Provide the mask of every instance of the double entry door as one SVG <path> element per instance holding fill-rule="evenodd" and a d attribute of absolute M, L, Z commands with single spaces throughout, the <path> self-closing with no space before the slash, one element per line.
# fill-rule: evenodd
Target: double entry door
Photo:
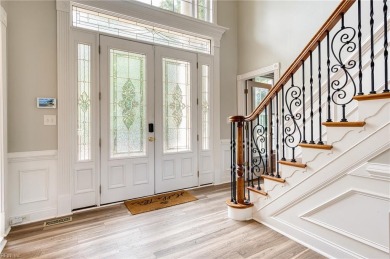
<path fill-rule="evenodd" d="M 100 36 L 100 89 L 101 93 L 100 110 L 101 153 L 100 157 L 101 187 L 101 204 L 119 201 L 198 185 L 197 166 L 197 55 L 193 53 L 161 47 L 105 36 Z"/>

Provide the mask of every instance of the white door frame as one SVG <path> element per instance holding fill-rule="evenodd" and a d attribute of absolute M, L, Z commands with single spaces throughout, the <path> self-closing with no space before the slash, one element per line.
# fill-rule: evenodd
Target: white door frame
<path fill-rule="evenodd" d="M 270 73 L 274 73 L 274 84 L 276 83 L 280 76 L 280 67 L 279 63 L 275 63 L 272 65 L 268 66 L 243 74 L 237 76 L 237 104 L 238 114 L 243 115 L 245 114 L 245 92 L 244 94 L 246 80 L 251 79 L 255 77 L 265 75 Z"/>
<path fill-rule="evenodd" d="M 7 96 L 6 57 L 6 38 L 7 16 L 4 8 L 0 6 L 0 79 L 1 77 L 0 86 L 0 112 L 1 116 L 0 125 L 0 253 L 7 242 L 3 238 L 9 230 L 9 226 L 6 220 L 7 209 L 5 196 L 6 194 L 6 187 L 5 183 L 7 180 L 7 166 L 8 162 L 7 135 Z"/>
<path fill-rule="evenodd" d="M 70 143 L 73 137 L 71 124 L 74 119 L 75 113 L 71 91 L 69 87 L 70 83 L 71 72 L 74 68 L 74 64 L 70 61 L 71 15 L 71 2 L 68 0 L 56 0 L 57 18 L 57 69 L 58 75 L 57 79 L 58 91 L 58 174 L 58 185 L 57 216 L 68 215 L 72 213 L 72 201 L 71 174 L 73 169 L 72 162 L 72 151 Z M 213 65 L 213 93 L 212 100 L 213 104 L 212 119 L 214 123 L 212 130 L 212 149 L 213 157 L 220 157 L 220 43 L 222 35 L 228 29 L 217 25 L 196 20 L 185 17 L 172 15 L 168 12 L 159 12 L 157 16 L 150 15 L 156 12 L 153 8 L 140 8 L 141 5 L 135 5 L 130 8 L 125 8 L 120 10 L 121 14 L 130 16 L 136 13 L 142 13 L 144 18 L 153 17 L 153 21 L 169 27 L 172 27 L 211 39 L 212 43 Z M 219 159 L 214 159 L 214 183 L 221 183 L 221 165 Z M 118 1 L 114 1 L 105 7 L 105 10 L 115 12 L 122 3 Z M 90 1 L 88 4 L 98 5 L 104 3 L 99 1 Z M 84 1 L 79 2 L 85 5 Z"/>

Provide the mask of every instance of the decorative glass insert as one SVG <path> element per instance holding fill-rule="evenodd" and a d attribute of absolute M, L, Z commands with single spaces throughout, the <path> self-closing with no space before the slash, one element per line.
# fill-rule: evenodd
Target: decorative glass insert
<path fill-rule="evenodd" d="M 164 135 L 163 147 L 164 153 L 170 153 L 187 151 L 191 151 L 191 97 L 190 93 L 191 89 L 190 76 L 190 64 L 189 62 L 163 58 L 162 62 L 163 68 L 163 137 Z"/>
<path fill-rule="evenodd" d="M 158 7 L 166 10 L 181 14 L 202 20 L 212 22 L 212 0 L 135 0 L 140 2 Z"/>
<path fill-rule="evenodd" d="M 210 54 L 211 48 L 211 42 L 209 39 L 205 39 L 187 34 L 182 33 L 134 21 L 128 19 L 124 19 L 90 10 L 84 9 L 73 5 L 73 26 L 97 31 L 139 40 L 188 50 Z"/>
<path fill-rule="evenodd" d="M 261 102 L 266 96 L 267 95 L 269 90 L 264 88 L 254 87 L 253 88 L 253 109 L 255 109 Z"/>
<path fill-rule="evenodd" d="M 78 99 L 77 107 L 78 115 L 78 119 L 77 123 L 78 127 L 78 161 L 86 161 L 91 160 L 91 97 L 90 99 L 91 91 L 91 46 L 84 44 L 78 44 L 77 78 L 77 83 L 78 91 L 77 89 Z"/>
<path fill-rule="evenodd" d="M 137 54 L 120 50 L 110 49 L 110 104 L 109 108 L 110 116 L 110 154 L 111 158 L 125 157 L 142 156 L 146 154 L 146 86 L 146 72 L 145 70 L 146 56 L 142 54 Z"/>
<path fill-rule="evenodd" d="M 210 70 L 208 65 L 202 65 L 202 97 L 201 101 L 202 121 L 202 150 L 209 150 L 210 148 L 210 121 L 211 123 L 210 116 L 210 77 L 209 72 L 210 74 Z"/>

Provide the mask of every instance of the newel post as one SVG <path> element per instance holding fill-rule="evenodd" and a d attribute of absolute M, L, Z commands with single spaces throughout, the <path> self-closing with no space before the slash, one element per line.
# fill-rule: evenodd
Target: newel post
<path fill-rule="evenodd" d="M 244 154 L 243 144 L 244 138 L 244 121 L 239 121 L 237 124 L 237 150 L 236 155 L 237 177 L 237 203 L 240 204 L 245 204 L 245 180 L 244 173 L 245 175 Z"/>
<path fill-rule="evenodd" d="M 228 217 L 235 220 L 248 220 L 252 219 L 252 211 L 253 203 L 246 200 L 245 195 L 245 163 L 244 136 L 245 116 L 233 116 L 228 119 L 232 123 L 232 127 L 231 142 L 232 143 L 231 150 L 232 167 L 231 175 L 232 179 L 231 186 L 231 198 L 226 201 L 226 203 L 228 206 Z"/>

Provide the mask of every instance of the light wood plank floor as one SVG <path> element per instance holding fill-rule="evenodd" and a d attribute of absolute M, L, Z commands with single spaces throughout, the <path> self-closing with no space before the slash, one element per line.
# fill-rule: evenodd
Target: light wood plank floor
<path fill-rule="evenodd" d="M 281 259 L 286 258 L 290 259 L 325 258 L 315 252 L 254 221 L 238 222 L 227 218 L 226 198 L 229 197 L 229 185 L 206 187 L 190 191 L 200 200 L 164 209 L 136 215 L 131 215 L 123 204 L 108 206 L 97 209 L 74 213 L 72 222 L 43 228 L 43 222 L 14 227 L 7 237 L 8 242 L 1 255 L 22 258 L 168 258 L 274 258 Z"/>

